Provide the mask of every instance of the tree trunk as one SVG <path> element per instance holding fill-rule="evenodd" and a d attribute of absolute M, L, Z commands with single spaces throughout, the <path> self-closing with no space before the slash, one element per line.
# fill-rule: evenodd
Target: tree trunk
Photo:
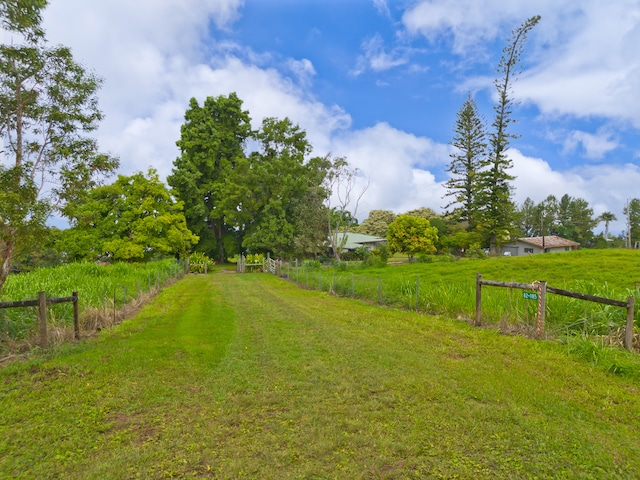
<path fill-rule="evenodd" d="M 489 246 L 490 255 L 493 256 L 498 255 L 498 249 L 497 240 L 495 235 L 492 235 L 490 239 L 490 248 Z"/>
<path fill-rule="evenodd" d="M 218 263 L 222 264 L 226 261 L 225 252 L 223 239 L 224 233 L 224 220 L 217 220 L 214 224 L 213 228 L 214 230 L 214 236 L 216 240 L 218 247 Z"/>
<path fill-rule="evenodd" d="M 0 293 L 11 269 L 11 262 L 13 255 L 14 248 L 14 244 L 13 240 L 8 242 L 0 242 Z"/>

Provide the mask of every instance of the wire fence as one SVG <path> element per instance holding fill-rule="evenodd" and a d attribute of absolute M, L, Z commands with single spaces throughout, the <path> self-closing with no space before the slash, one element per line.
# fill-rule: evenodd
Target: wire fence
<path fill-rule="evenodd" d="M 476 278 L 461 278 L 436 281 L 419 275 L 411 276 L 398 276 L 392 273 L 377 275 L 338 268 L 302 265 L 293 262 L 283 264 L 277 274 L 304 288 L 319 290 L 340 296 L 363 300 L 378 305 L 404 309 L 432 315 L 440 315 L 474 323 L 476 314 Z M 625 342 L 625 329 L 628 319 L 625 309 L 610 305 L 589 302 L 581 299 L 549 294 L 546 299 L 544 338 L 555 339 L 568 335 L 582 335 L 599 338 L 604 342 L 622 346 Z M 523 334 L 532 338 L 539 336 L 538 302 L 517 288 L 502 288 L 483 291 L 482 308 L 483 325 L 498 328 L 503 332 Z M 615 299 L 626 302 L 629 296 L 634 296 L 636 306 L 639 298 L 638 289 L 630 289 L 624 292 L 614 292 L 605 285 L 596 285 L 586 282 L 575 282 L 573 289 L 584 294 Z M 640 337 L 635 327 L 632 331 L 633 347 L 637 350 Z M 637 324 L 637 306 L 633 316 L 632 328 Z"/>
<path fill-rule="evenodd" d="M 135 310 L 139 305 L 185 273 L 186 267 L 182 262 L 172 261 L 150 266 L 112 265 L 105 267 L 89 264 L 64 266 L 9 278 L 12 283 L 3 293 L 3 303 L 32 303 L 39 291 L 46 292 L 46 296 L 63 296 L 66 290 L 78 292 L 77 304 L 67 303 L 48 304 L 46 315 L 51 344 L 56 344 L 77 336 L 74 331 L 78 320 L 74 320 L 74 310 L 78 309 L 79 325 L 83 334 L 91 333 L 119 322 Z M 39 315 L 38 306 L 25 306 L 21 308 L 0 308 L 0 346 L 18 342 L 34 343 L 39 329 Z M 44 344 L 43 339 L 38 339 L 37 343 Z"/>

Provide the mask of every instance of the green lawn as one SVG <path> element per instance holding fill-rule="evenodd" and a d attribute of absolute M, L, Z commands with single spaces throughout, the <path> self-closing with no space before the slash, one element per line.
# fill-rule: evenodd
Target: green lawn
<path fill-rule="evenodd" d="M 633 478 L 640 470 L 640 396 L 640 378 L 617 376 L 569 356 L 561 345 L 505 336 L 460 322 L 374 306 L 301 289 L 266 274 L 216 274 L 187 277 L 165 291 L 133 319 L 99 337 L 0 371 L 0 478 L 118 479 L 123 478 L 336 478 L 388 479 L 397 478 Z"/>

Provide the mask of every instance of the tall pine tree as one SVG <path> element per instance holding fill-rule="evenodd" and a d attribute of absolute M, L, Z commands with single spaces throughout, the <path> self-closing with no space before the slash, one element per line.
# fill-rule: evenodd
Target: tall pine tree
<path fill-rule="evenodd" d="M 482 169 L 487 164 L 487 148 L 485 126 L 478 112 L 477 106 L 470 93 L 457 115 L 454 136 L 451 144 L 456 150 L 450 155 L 452 159 L 450 166 L 447 170 L 452 176 L 445 184 L 447 191 L 445 196 L 452 197 L 452 201 L 444 208 L 454 207 L 451 213 L 458 221 L 467 223 L 467 231 L 472 231 L 476 229 L 480 217 L 481 205 L 479 201 L 482 197 L 479 192 L 480 184 L 478 180 Z"/>
<path fill-rule="evenodd" d="M 498 68 L 501 77 L 495 81 L 498 97 L 498 102 L 494 108 L 495 118 L 492 125 L 493 130 L 490 136 L 490 151 L 488 168 L 481 173 L 480 182 L 483 197 L 482 202 L 484 206 L 482 225 L 483 230 L 488 237 L 492 253 L 496 252 L 501 243 L 508 241 L 513 224 L 515 208 L 512 198 L 512 188 L 511 183 L 515 178 L 508 172 L 512 167 L 512 161 L 508 156 L 506 152 L 511 139 L 518 137 L 514 134 L 509 132 L 509 126 L 516 121 L 512 116 L 514 101 L 511 95 L 512 91 L 512 83 L 519 73 L 519 63 L 529 31 L 539 22 L 541 16 L 535 16 L 530 18 L 512 32 L 511 42 L 504 48 Z"/>

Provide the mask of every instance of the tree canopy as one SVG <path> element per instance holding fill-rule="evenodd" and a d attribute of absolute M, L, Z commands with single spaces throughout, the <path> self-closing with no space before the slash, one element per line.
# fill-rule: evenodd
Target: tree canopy
<path fill-rule="evenodd" d="M 390 250 L 394 253 L 398 252 L 407 254 L 411 260 L 416 254 L 430 254 L 436 252 L 436 244 L 438 239 L 437 232 L 437 228 L 432 226 L 428 220 L 424 218 L 407 215 L 399 215 L 389 226 L 387 236 L 388 243 Z"/>
<path fill-rule="evenodd" d="M 467 223 L 467 231 L 474 231 L 481 220 L 482 206 L 481 202 L 482 196 L 480 178 L 483 170 L 488 164 L 486 136 L 484 123 L 478 111 L 476 104 L 470 93 L 457 115 L 455 126 L 455 135 L 451 144 L 456 150 L 450 154 L 451 164 L 447 170 L 452 177 L 444 183 L 447 190 L 446 196 L 451 198 L 451 202 L 444 207 L 448 208 L 453 207 L 451 213 L 456 220 Z"/>
<path fill-rule="evenodd" d="M 594 238 L 593 229 L 597 224 L 599 220 L 593 218 L 593 210 L 584 199 L 574 198 L 565 193 L 559 201 L 554 195 L 550 195 L 537 205 L 528 197 L 516 212 L 516 225 L 519 231 L 525 236 L 533 236 L 554 235 L 578 242 L 585 247 L 593 246 Z"/>
<path fill-rule="evenodd" d="M 9 272 L 13 259 L 26 247 L 31 248 L 41 237 L 47 219 L 57 207 L 65 215 L 68 203 L 80 200 L 90 188 L 96 186 L 101 175 L 113 172 L 118 164 L 118 159 L 99 152 L 96 141 L 87 135 L 97 127 L 103 115 L 98 107 L 97 92 L 102 82 L 74 60 L 70 50 L 64 46 L 48 47 L 41 23 L 41 12 L 46 6 L 46 1 L 30 0 L 25 2 L 6 1 L 0 2 L 0 17 L 2 25 L 12 36 L 12 42 L 0 45 L 0 131 L 4 139 L 4 161 L 0 166 L 0 290 Z M 44 184 L 54 185 L 53 189 L 43 190 Z"/>
<path fill-rule="evenodd" d="M 627 219 L 627 248 L 635 248 L 636 242 L 640 242 L 640 199 L 634 198 L 628 202 L 623 211 Z"/>
<path fill-rule="evenodd" d="M 173 173 L 166 179 L 184 203 L 188 229 L 200 237 L 197 249 L 202 251 L 223 262 L 226 258 L 225 245 L 237 243 L 234 231 L 229 225 L 225 217 L 237 215 L 239 190 L 235 187 L 237 174 L 236 170 L 244 160 L 244 146 L 251 133 L 249 112 L 242 109 L 242 102 L 234 92 L 226 96 L 208 97 L 201 107 L 195 98 L 191 99 L 185 115 L 185 122 L 181 128 L 181 137 L 177 142 L 181 154 L 174 162 Z"/>
<path fill-rule="evenodd" d="M 141 261 L 179 255 L 184 257 L 199 238 L 187 228 L 182 203 L 174 200 L 154 169 L 150 168 L 146 176 L 139 172 L 129 176 L 120 175 L 113 184 L 93 189 L 82 204 L 76 207 L 71 219 L 72 227 L 62 233 L 61 248 L 68 258 L 76 260 L 93 260 L 103 257 L 110 259 L 124 261 Z"/>
<path fill-rule="evenodd" d="M 311 147 L 304 130 L 287 118 L 266 117 L 257 131 L 251 131 L 249 112 L 242 110 L 242 102 L 234 92 L 228 96 L 208 97 L 202 108 L 195 99 L 191 100 L 178 142 L 181 152 L 168 181 L 184 204 L 188 227 L 201 237 L 197 249 L 209 254 L 215 252 L 219 261 L 225 260 L 228 253 L 235 253 L 241 250 L 257 253 L 271 253 L 277 256 L 291 255 L 295 253 L 317 255 L 328 236 L 332 211 L 327 201 L 331 187 L 327 180 L 335 170 L 336 164 L 327 158 L 310 157 Z"/>
<path fill-rule="evenodd" d="M 358 227 L 357 232 L 363 234 L 386 238 L 389 225 L 395 220 L 396 214 L 389 210 L 371 210 L 368 216 Z"/>

